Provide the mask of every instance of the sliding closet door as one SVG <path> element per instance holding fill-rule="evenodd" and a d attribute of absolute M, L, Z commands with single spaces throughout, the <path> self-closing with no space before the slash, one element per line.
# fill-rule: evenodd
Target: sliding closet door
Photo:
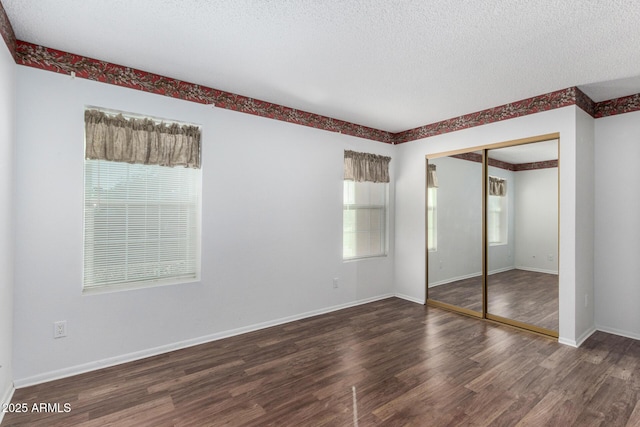
<path fill-rule="evenodd" d="M 429 303 L 480 317 L 483 317 L 482 234 L 482 176 L 482 152 L 475 152 L 427 159 L 427 216 L 426 220 L 427 264 L 427 299 Z"/>
<path fill-rule="evenodd" d="M 487 150 L 488 163 L 487 174 L 486 223 L 487 287 L 487 318 L 501 321 L 557 337 L 558 327 L 558 140 L 554 140 Z"/>

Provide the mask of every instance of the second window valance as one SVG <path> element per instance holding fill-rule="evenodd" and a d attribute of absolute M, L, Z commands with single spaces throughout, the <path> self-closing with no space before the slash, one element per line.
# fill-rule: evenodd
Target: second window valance
<path fill-rule="evenodd" d="M 504 197 L 507 193 L 507 183 L 505 179 L 500 178 L 492 176 L 489 176 L 489 196 L 499 196 Z"/>
<path fill-rule="evenodd" d="M 361 182 L 365 181 L 377 183 L 386 183 L 390 182 L 389 171 L 389 163 L 392 158 L 368 153 L 357 152 L 349 150 L 344 150 L 344 180 L 352 180 L 357 182 Z"/>

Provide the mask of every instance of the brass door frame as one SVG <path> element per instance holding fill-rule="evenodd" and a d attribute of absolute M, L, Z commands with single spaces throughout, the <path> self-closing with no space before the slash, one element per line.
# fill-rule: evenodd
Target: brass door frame
<path fill-rule="evenodd" d="M 438 307 L 470 316 L 504 324 L 520 329 L 551 337 L 557 338 L 560 334 L 556 331 L 488 313 L 487 308 L 488 299 L 487 284 L 488 268 L 487 261 L 487 242 L 486 209 L 488 170 L 488 150 L 510 147 L 552 140 L 558 140 L 558 267 L 560 263 L 560 217 L 559 213 L 560 209 L 560 133 L 551 133 L 531 137 L 448 151 L 425 155 L 425 305 Z M 429 255 L 428 244 L 428 198 L 427 194 L 428 190 L 427 176 L 429 160 L 478 151 L 482 151 L 482 213 L 481 217 L 482 225 L 482 313 L 472 310 L 446 303 L 429 299 L 428 281 L 429 277 L 428 260 Z"/>

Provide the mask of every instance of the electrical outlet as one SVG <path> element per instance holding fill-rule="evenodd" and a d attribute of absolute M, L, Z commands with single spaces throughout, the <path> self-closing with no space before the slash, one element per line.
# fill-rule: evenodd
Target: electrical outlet
<path fill-rule="evenodd" d="M 58 322 L 54 322 L 54 338 L 60 338 L 65 337 L 67 336 L 66 327 L 66 321 L 56 321 Z"/>
<path fill-rule="evenodd" d="M 548 257 L 548 261 L 554 261 L 554 257 L 553 254 L 549 254 Z"/>
<path fill-rule="evenodd" d="M 339 280 L 338 278 L 333 278 L 333 288 L 338 288 Z"/>

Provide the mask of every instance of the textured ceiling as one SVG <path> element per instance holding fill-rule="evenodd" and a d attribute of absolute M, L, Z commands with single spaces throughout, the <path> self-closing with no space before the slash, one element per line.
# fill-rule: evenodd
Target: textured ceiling
<path fill-rule="evenodd" d="M 640 3 L 636 0 L 547 0 L 464 0 L 134 0 L 1 0 L 19 40 L 103 60 L 383 130 L 397 132 L 576 85 L 598 101 L 640 92 Z M 599 83 L 621 79 L 620 84 Z"/>

